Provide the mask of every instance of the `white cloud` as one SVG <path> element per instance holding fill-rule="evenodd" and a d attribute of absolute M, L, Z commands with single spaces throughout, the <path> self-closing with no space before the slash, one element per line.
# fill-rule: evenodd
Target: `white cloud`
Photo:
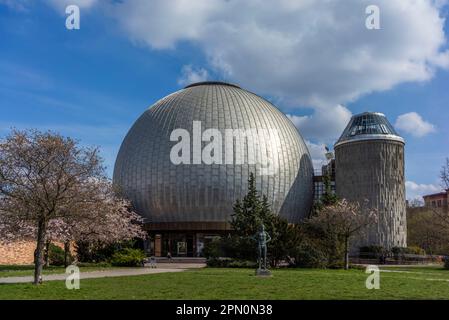
<path fill-rule="evenodd" d="M 259 93 L 282 97 L 306 106 L 329 106 L 354 100 L 362 94 L 389 89 L 397 84 L 408 81 L 425 81 L 432 77 L 436 68 L 449 66 L 449 53 L 441 50 L 446 42 L 443 28 L 445 20 L 440 17 L 438 7 L 434 2 L 427 0 L 377 1 L 381 14 L 381 30 L 366 30 L 365 25 L 365 8 L 372 1 L 349 0 L 342 2 L 321 0 L 296 3 L 289 1 L 268 2 L 261 0 L 230 1 L 218 0 L 175 0 L 168 2 L 163 0 L 143 1 L 132 0 L 115 4 L 113 10 L 122 27 L 133 40 L 156 49 L 174 48 L 180 41 L 189 41 L 202 48 L 214 70 L 250 89 Z"/>
<path fill-rule="evenodd" d="M 395 127 L 399 130 L 409 134 L 416 137 L 422 137 L 426 135 L 435 131 L 435 126 L 432 124 L 424 120 L 418 113 L 414 112 L 403 114 L 398 117 L 395 123 Z"/>
<path fill-rule="evenodd" d="M 133 41 L 143 44 L 155 49 L 163 49 L 174 48 L 176 43 L 180 41 L 191 40 L 203 41 L 203 31 L 206 31 L 207 25 L 212 18 L 219 12 L 222 5 L 220 0 L 198 0 L 194 1 L 184 0 L 174 0 L 170 1 L 158 0 L 144 1 L 136 0 L 132 0 L 114 4 L 112 8 L 114 14 Z"/>
<path fill-rule="evenodd" d="M 441 192 L 442 191 L 441 187 L 438 186 L 433 184 L 419 184 L 415 182 L 411 181 L 406 181 L 405 185 L 406 187 L 406 196 L 408 200 L 412 200 L 417 199 L 422 200 L 422 196 L 429 194 Z"/>
<path fill-rule="evenodd" d="M 337 105 L 337 106 L 325 108 L 316 108 L 315 112 L 310 116 L 303 116 L 287 115 L 304 136 L 315 141 L 331 143 L 335 142 L 339 137 L 348 123 L 352 115 L 352 113 L 345 107 L 341 105 Z"/>
<path fill-rule="evenodd" d="M 321 170 L 322 165 L 323 165 L 327 162 L 326 160 L 325 153 L 327 152 L 325 149 L 325 145 L 323 144 L 316 144 L 306 140 L 306 144 L 309 150 L 312 160 L 314 169 L 317 170 Z"/>
<path fill-rule="evenodd" d="M 209 75 L 207 70 L 203 68 L 196 68 L 196 69 L 191 65 L 185 65 L 184 67 L 183 65 L 181 72 L 181 76 L 178 80 L 178 84 L 182 85 L 183 86 L 189 85 L 189 84 L 198 82 L 205 81 L 208 79 Z"/>
<path fill-rule="evenodd" d="M 102 6 L 102 11 L 117 20 L 119 26 L 135 44 L 146 46 L 154 50 L 172 50 L 180 43 L 188 42 L 201 50 L 207 58 L 206 68 L 223 79 L 232 81 L 252 91 L 278 99 L 290 107 L 310 107 L 316 110 L 313 115 L 297 120 L 305 136 L 310 139 L 328 140 L 337 137 L 345 125 L 329 123 L 329 119 L 345 120 L 343 107 L 334 107 L 355 100 L 362 95 L 376 91 L 383 91 L 405 82 L 421 82 L 431 79 L 437 68 L 449 68 L 449 54 L 444 29 L 444 19 L 441 12 L 447 0 L 377 0 L 376 5 L 380 7 L 381 30 L 368 30 L 365 26 L 365 8 L 373 2 L 369 0 L 347 0 L 343 1 L 311 0 L 296 1 L 282 0 L 271 2 L 263 0 L 170 0 L 129 0 L 125 1 L 72 0 L 84 7 Z M 46 0 L 58 8 L 69 0 Z"/>

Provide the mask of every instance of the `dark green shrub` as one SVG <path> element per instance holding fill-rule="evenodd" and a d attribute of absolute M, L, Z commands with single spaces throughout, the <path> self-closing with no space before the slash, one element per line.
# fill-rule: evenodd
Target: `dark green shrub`
<path fill-rule="evenodd" d="M 209 257 L 206 262 L 208 267 L 216 267 L 220 268 L 222 267 L 226 267 L 230 260 L 231 262 L 232 258 L 227 258 L 213 257 Z"/>
<path fill-rule="evenodd" d="M 230 258 L 209 258 L 207 261 L 207 265 L 208 267 L 229 268 L 257 268 L 257 264 L 255 261 L 241 260 Z"/>
<path fill-rule="evenodd" d="M 405 247 L 393 247 L 391 250 L 391 252 L 395 255 L 397 255 L 405 253 L 406 249 Z"/>
<path fill-rule="evenodd" d="M 64 250 L 60 247 L 51 243 L 50 242 L 48 249 L 48 254 L 49 264 L 55 266 L 63 266 L 64 264 L 65 253 Z M 73 260 L 73 256 L 69 252 L 68 254 L 68 264 L 71 264 Z"/>
<path fill-rule="evenodd" d="M 406 248 L 405 249 L 405 254 L 425 255 L 427 255 L 426 254 L 425 250 L 417 246 L 410 246 Z"/>
<path fill-rule="evenodd" d="M 245 260 L 256 261 L 258 257 L 257 256 L 257 244 L 254 239 L 236 236 L 232 236 L 227 238 L 225 242 L 225 250 L 226 256 L 234 258 L 238 260 Z M 268 255 L 270 254 L 270 250 L 268 250 Z"/>
<path fill-rule="evenodd" d="M 110 261 L 112 265 L 117 266 L 129 267 L 142 266 L 142 264 L 146 257 L 144 251 L 139 249 L 126 248 L 113 254 Z"/>
<path fill-rule="evenodd" d="M 203 253 L 206 258 L 213 258 L 226 257 L 233 258 L 239 260 L 251 260 L 255 261 L 257 259 L 256 246 L 255 241 L 249 238 L 241 237 L 234 235 L 232 236 L 217 237 L 213 239 L 213 240 L 206 244 L 203 250 Z"/>
<path fill-rule="evenodd" d="M 445 269 L 449 269 L 449 256 L 445 256 L 443 260 L 444 262 L 444 267 Z"/>
<path fill-rule="evenodd" d="M 105 262 L 96 263 L 84 262 L 80 262 L 82 263 L 77 263 L 77 266 L 80 267 L 90 267 L 103 268 L 107 268 L 112 266 L 111 263 Z"/>
<path fill-rule="evenodd" d="M 139 248 L 135 240 L 129 240 L 131 241 L 126 241 L 109 244 L 106 244 L 98 242 L 77 242 L 75 246 L 77 254 L 78 261 L 84 263 L 91 263 L 108 262 L 116 252 L 120 251 L 125 248 Z"/>
<path fill-rule="evenodd" d="M 253 261 L 243 260 L 233 260 L 229 262 L 227 267 L 232 268 L 257 268 L 258 266 L 257 262 Z"/>
<path fill-rule="evenodd" d="M 425 255 L 426 253 L 423 249 L 416 246 L 411 246 L 409 247 L 393 247 L 391 250 L 396 260 L 414 260 L 417 258 L 415 257 L 409 257 L 406 255 Z"/>
<path fill-rule="evenodd" d="M 360 258 L 373 259 L 379 259 L 381 256 L 386 254 L 386 250 L 381 246 L 377 246 L 373 245 L 372 246 L 368 246 L 360 247 L 359 250 L 360 253 L 359 254 Z"/>
<path fill-rule="evenodd" d="M 344 266 L 344 249 L 345 251 L 344 243 L 337 233 L 324 224 L 314 223 L 314 220 L 305 220 L 300 226 L 300 234 L 302 235 L 301 242 L 301 246 L 296 246 L 297 250 L 304 246 L 311 249 L 311 256 L 316 256 L 318 259 L 317 263 L 305 263 L 305 266 L 316 267 L 340 268 Z M 304 251 L 304 256 L 303 260 L 308 261 L 307 257 L 308 253 Z M 323 264 L 322 259 L 326 259 Z"/>
<path fill-rule="evenodd" d="M 366 269 L 366 265 L 356 265 L 350 264 L 349 268 L 352 269 L 357 270 L 361 270 L 365 271 Z"/>
<path fill-rule="evenodd" d="M 225 256 L 223 245 L 223 241 L 221 237 L 214 237 L 210 242 L 206 243 L 203 249 L 203 255 L 207 258 L 215 258 Z"/>
<path fill-rule="evenodd" d="M 315 246 L 307 242 L 305 242 L 296 248 L 294 256 L 295 262 L 295 267 L 312 268 L 325 268 L 328 264 L 328 259 L 325 253 L 320 250 Z"/>

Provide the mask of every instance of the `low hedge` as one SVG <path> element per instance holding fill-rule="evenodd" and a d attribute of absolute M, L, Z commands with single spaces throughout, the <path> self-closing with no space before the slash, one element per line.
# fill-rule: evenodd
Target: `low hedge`
<path fill-rule="evenodd" d="M 391 249 L 392 253 L 396 256 L 397 255 L 411 254 L 416 255 L 426 255 L 426 251 L 421 248 L 416 246 L 412 246 L 408 247 L 395 247 Z"/>
<path fill-rule="evenodd" d="M 211 267 L 228 268 L 257 268 L 258 264 L 256 262 L 252 261 L 245 260 L 241 260 L 230 258 L 220 257 L 218 258 L 211 258 L 207 259 L 207 266 Z"/>
<path fill-rule="evenodd" d="M 444 263 L 444 267 L 445 269 L 449 269 L 449 256 L 445 256 L 443 259 Z"/>
<path fill-rule="evenodd" d="M 90 267 L 103 268 L 107 268 L 112 266 L 112 264 L 107 262 L 100 262 L 96 263 L 90 262 L 78 262 L 77 265 L 79 267 Z"/>
<path fill-rule="evenodd" d="M 144 261 L 146 258 L 145 252 L 139 249 L 125 248 L 113 254 L 111 258 L 110 262 L 113 266 L 134 267 L 138 266 L 142 266 Z"/>
<path fill-rule="evenodd" d="M 360 258 L 371 259 L 377 259 L 384 255 L 388 253 L 388 251 L 381 246 L 378 246 L 373 245 L 369 246 L 359 247 L 359 256 Z"/>

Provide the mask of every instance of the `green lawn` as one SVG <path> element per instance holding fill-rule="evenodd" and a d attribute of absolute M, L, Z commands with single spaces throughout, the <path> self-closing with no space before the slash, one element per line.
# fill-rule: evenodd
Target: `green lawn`
<path fill-rule="evenodd" d="M 274 270 L 272 278 L 257 278 L 254 274 L 254 270 L 244 269 L 219 269 L 211 268 L 192 270 L 184 272 L 125 277 L 81 280 L 81 290 L 67 290 L 63 281 L 57 281 L 47 282 L 37 287 L 30 284 L 8 284 L 0 285 L 0 299 L 449 299 L 449 271 L 436 267 L 428 268 L 407 268 L 393 269 L 398 271 L 403 270 L 411 273 L 381 272 L 380 290 L 369 290 L 365 288 L 366 275 L 363 270 L 352 269 L 348 271 L 338 270 L 292 269 Z"/>

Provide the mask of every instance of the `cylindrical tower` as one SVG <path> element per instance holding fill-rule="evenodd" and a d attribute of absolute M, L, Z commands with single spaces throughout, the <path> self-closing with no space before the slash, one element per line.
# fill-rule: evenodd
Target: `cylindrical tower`
<path fill-rule="evenodd" d="M 356 246 L 376 245 L 388 248 L 406 246 L 406 209 L 404 163 L 404 139 L 399 136 L 383 114 L 367 112 L 353 116 L 334 148 L 336 165 L 336 192 L 339 197 L 352 201 L 362 202 L 368 199 L 370 207 L 378 209 L 378 223 L 370 227 L 364 236 L 356 241 Z"/>

